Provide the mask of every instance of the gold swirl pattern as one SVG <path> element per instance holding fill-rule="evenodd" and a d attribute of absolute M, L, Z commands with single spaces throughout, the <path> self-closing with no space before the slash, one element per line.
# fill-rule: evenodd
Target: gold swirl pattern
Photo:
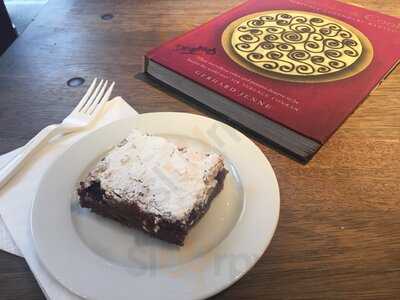
<path fill-rule="evenodd" d="M 355 63 L 363 55 L 363 45 L 356 33 L 352 31 L 352 27 L 324 16 L 306 12 L 292 11 L 270 11 L 244 20 L 234 28 L 231 38 L 231 44 L 235 53 L 251 64 L 263 70 L 286 75 L 305 76 L 315 76 L 335 73 L 347 68 Z"/>

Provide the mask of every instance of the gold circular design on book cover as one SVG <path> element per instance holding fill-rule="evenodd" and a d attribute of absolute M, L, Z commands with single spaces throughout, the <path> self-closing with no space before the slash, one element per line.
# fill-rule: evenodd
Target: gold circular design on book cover
<path fill-rule="evenodd" d="M 229 24 L 222 36 L 222 46 L 230 58 L 246 69 L 266 77 L 293 82 L 322 82 L 335 81 L 353 76 L 364 70 L 371 63 L 373 56 L 373 48 L 367 37 L 358 30 L 350 25 L 330 17 L 314 13 L 290 10 L 276 10 L 257 13 L 243 17 Z"/>

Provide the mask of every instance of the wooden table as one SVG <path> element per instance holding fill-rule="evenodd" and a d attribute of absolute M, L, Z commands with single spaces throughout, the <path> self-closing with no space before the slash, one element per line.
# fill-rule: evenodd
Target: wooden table
<path fill-rule="evenodd" d="M 308 165 L 301 165 L 259 143 L 278 176 L 281 193 L 281 217 L 274 239 L 263 257 L 245 277 L 214 299 L 400 299 L 400 71 L 396 70 L 359 108 L 329 141 Z M 141 113 L 160 111 L 181 111 L 195 113 L 206 113 L 195 107 L 181 102 L 177 96 L 150 82 L 142 76 L 143 54 L 151 48 L 208 20 L 240 2 L 235 0 L 215 1 L 174 1 L 92 0 L 88 1 L 50 0 L 37 18 L 0 59 L 0 154 L 23 144 L 46 125 L 61 121 L 75 105 L 91 79 L 96 76 L 115 80 L 118 84 L 115 92 L 122 96 Z M 23 259 L 0 252 L 0 299 L 45 299 Z M 389 14 L 400 16 L 400 6 L 397 0 L 352 0 L 352 2 Z M 81 77 L 87 80 L 83 86 L 70 87 L 65 83 L 72 77 Z M 112 14 L 113 18 L 100 18 L 105 14 Z"/>

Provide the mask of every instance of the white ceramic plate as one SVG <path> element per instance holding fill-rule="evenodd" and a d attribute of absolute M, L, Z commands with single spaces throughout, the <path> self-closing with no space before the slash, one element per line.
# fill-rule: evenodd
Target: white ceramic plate
<path fill-rule="evenodd" d="M 80 140 L 66 151 L 49 169 L 42 180 L 32 210 L 32 233 L 38 256 L 46 268 L 60 283 L 73 292 L 87 299 L 201 299 L 211 296 L 228 287 L 244 275 L 264 253 L 273 235 L 278 222 L 280 202 L 278 184 L 272 168 L 264 155 L 255 144 L 242 134 L 227 125 L 205 117 L 181 113 L 148 113 L 129 119 L 121 120 L 101 128 Z M 89 167 L 114 145 L 124 138 L 133 127 L 155 135 L 168 136 L 180 143 L 216 150 L 224 155 L 229 173 L 226 178 L 224 189 L 214 200 L 208 212 L 189 234 L 182 248 L 159 241 L 133 229 L 126 228 L 113 221 L 98 216 L 80 207 L 76 199 L 75 190 L 80 178 L 86 174 Z"/>

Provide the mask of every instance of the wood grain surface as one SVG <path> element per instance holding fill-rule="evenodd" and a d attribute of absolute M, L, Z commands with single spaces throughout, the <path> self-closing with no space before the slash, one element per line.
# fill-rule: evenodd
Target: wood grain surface
<path fill-rule="evenodd" d="M 271 163 L 279 180 L 281 195 L 281 215 L 275 237 L 265 254 L 252 270 L 233 286 L 218 295 L 214 299 L 400 299 L 400 72 L 398 68 L 354 113 L 319 152 L 309 164 L 302 165 L 257 142 Z M 73 108 L 93 77 L 104 77 L 118 82 L 114 93 L 121 95 L 140 113 L 162 111 L 179 111 L 211 115 L 200 108 L 183 101 L 176 95 L 147 80 L 141 73 L 143 69 L 143 54 L 148 50 L 177 35 L 191 29 L 239 3 L 235 0 L 207 1 L 183 0 L 179 1 L 111 0 L 50 0 L 35 20 L 0 59 L 0 153 L 7 152 L 25 143 L 46 125 L 61 121 Z M 23 259 L 0 252 L 0 299 L 45 299 Z M 399 0 L 352 0 L 353 3 L 396 16 L 400 16 Z M 83 86 L 70 87 L 65 83 L 72 77 L 81 77 L 87 80 Z M 112 14 L 113 18 L 104 20 L 100 17 L 104 14 Z"/>

